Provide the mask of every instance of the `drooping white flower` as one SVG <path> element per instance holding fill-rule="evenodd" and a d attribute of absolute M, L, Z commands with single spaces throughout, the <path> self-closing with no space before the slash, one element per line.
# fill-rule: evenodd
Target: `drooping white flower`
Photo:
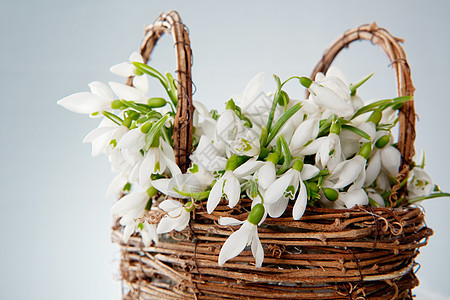
<path fill-rule="evenodd" d="M 142 56 L 138 52 L 134 52 L 129 56 L 129 61 L 120 63 L 113 66 L 109 69 L 112 73 L 122 77 L 127 78 L 133 76 L 133 86 L 147 94 L 148 88 L 148 81 L 146 75 L 139 72 L 138 73 L 136 68 L 133 64 L 133 62 L 144 63 Z M 132 100 L 130 99 L 123 98 L 127 100 Z"/>
<path fill-rule="evenodd" d="M 93 81 L 89 85 L 91 92 L 83 92 L 75 93 L 64 98 L 58 101 L 57 104 L 62 106 L 67 109 L 73 112 L 83 114 L 88 114 L 91 116 L 102 116 L 101 113 L 103 111 L 112 111 L 111 102 L 114 100 L 114 96 L 110 89 L 104 84 L 97 81 Z"/>
<path fill-rule="evenodd" d="M 246 246 L 251 245 L 251 250 L 256 262 L 255 261 L 256 268 L 261 268 L 264 258 L 264 251 L 258 236 L 257 228 L 264 215 L 264 208 L 262 204 L 257 204 L 252 209 L 246 221 L 240 221 L 236 219 L 228 217 L 219 219 L 219 225 L 225 226 L 229 226 L 242 224 L 241 228 L 230 235 L 222 247 L 219 256 L 218 262 L 219 266 L 223 266 L 225 262 L 237 256 L 244 250 Z"/>
<path fill-rule="evenodd" d="M 303 149 L 300 153 L 302 155 L 310 155 L 315 154 L 316 165 L 319 165 L 323 168 L 327 167 L 332 172 L 336 168 L 337 164 L 342 161 L 341 149 L 341 145 L 340 140 L 338 135 L 334 133 L 331 133 L 327 136 L 318 138 L 311 143 Z"/>
<path fill-rule="evenodd" d="M 172 230 L 181 231 L 188 225 L 190 218 L 190 213 L 184 205 L 178 201 L 170 199 L 165 200 L 159 204 L 159 208 L 163 210 L 167 213 L 161 220 L 157 228 L 157 233 L 160 234 L 171 232 Z"/>
<path fill-rule="evenodd" d="M 339 194 L 339 198 L 337 201 L 344 203 L 345 207 L 347 208 L 351 208 L 355 206 L 356 205 L 368 205 L 369 201 L 367 194 L 364 190 L 365 189 L 356 189 L 351 191 L 345 192 L 340 192 Z"/>
<path fill-rule="evenodd" d="M 366 191 L 368 195 L 369 199 L 371 199 L 376 203 L 377 207 L 385 207 L 385 203 L 383 197 L 374 189 L 370 188 L 366 188 Z"/>
<path fill-rule="evenodd" d="M 92 155 L 93 157 L 97 156 L 102 153 L 104 153 L 110 147 L 111 143 L 117 144 L 117 141 L 129 130 L 124 126 L 120 126 L 113 122 L 107 118 L 103 118 L 98 127 L 89 132 L 83 140 L 83 143 L 91 143 L 92 147 Z"/>
<path fill-rule="evenodd" d="M 209 195 L 207 202 L 207 210 L 208 214 L 212 213 L 219 203 L 222 197 L 225 197 L 228 201 L 228 205 L 231 209 L 237 204 L 240 198 L 240 184 L 238 179 L 232 171 L 228 169 L 216 182 L 212 188 Z"/>
<path fill-rule="evenodd" d="M 302 147 L 310 141 L 316 138 L 319 130 L 319 118 L 315 119 L 308 119 L 304 121 L 298 126 L 294 132 L 289 145 L 289 150 L 293 156 L 297 156 L 300 152 Z"/>
<path fill-rule="evenodd" d="M 428 196 L 433 192 L 434 188 L 434 184 L 432 179 L 427 172 L 423 169 L 419 167 L 414 167 L 410 172 L 408 178 L 408 184 L 407 189 L 409 198 L 423 197 Z"/>

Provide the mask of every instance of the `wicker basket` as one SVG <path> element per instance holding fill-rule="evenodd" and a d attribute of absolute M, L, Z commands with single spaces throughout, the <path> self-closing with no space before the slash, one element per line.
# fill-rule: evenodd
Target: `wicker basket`
<path fill-rule="evenodd" d="M 218 226 L 217 221 L 220 216 L 231 216 L 242 220 L 246 219 L 251 202 L 247 199 L 242 199 L 231 212 L 226 204 L 220 204 L 211 216 L 204 208 L 206 202 L 200 203 L 191 217 L 190 226 L 183 231 L 165 235 L 158 244 L 145 248 L 139 236 L 132 236 L 127 244 L 122 243 L 122 229 L 117 222 L 113 229 L 112 240 L 120 245 L 122 256 L 120 267 L 123 284 L 123 299 L 132 299 L 412 299 L 411 290 L 419 284 L 414 272 L 415 260 L 419 248 L 427 244 L 427 239 L 433 231 L 425 226 L 423 212 L 417 207 L 383 208 L 356 207 L 352 209 L 342 210 L 319 208 L 308 208 L 300 221 L 293 221 L 288 208 L 281 218 L 268 218 L 258 231 L 265 253 L 264 265 L 258 269 L 254 267 L 251 251 L 245 251 L 221 267 L 217 263 L 221 245 L 236 228 L 231 226 Z M 177 57 L 178 93 L 179 108 L 175 121 L 174 140 L 177 162 L 182 170 L 187 169 L 191 147 L 192 113 L 191 49 L 187 30 L 176 12 L 172 11 L 159 17 L 147 30 L 141 49 L 142 56 L 147 61 L 158 39 L 166 32 L 173 35 Z M 412 95 L 414 90 L 404 52 L 397 38 L 373 24 L 361 26 L 348 31 L 333 43 L 315 69 L 313 74 L 326 71 L 337 54 L 353 41 L 366 39 L 379 46 L 386 52 L 397 75 L 399 96 Z M 414 107 L 412 101 L 405 104 L 400 112 L 400 130 L 398 147 L 402 155 L 402 165 L 399 181 L 407 176 L 414 151 Z M 394 187 L 393 202 L 405 192 Z"/>

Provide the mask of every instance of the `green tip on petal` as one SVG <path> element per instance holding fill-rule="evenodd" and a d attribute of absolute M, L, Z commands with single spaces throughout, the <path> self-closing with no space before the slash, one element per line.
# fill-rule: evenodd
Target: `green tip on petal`
<path fill-rule="evenodd" d="M 145 229 L 144 228 L 144 227 L 143 223 L 140 223 L 136 226 L 141 230 Z"/>
<path fill-rule="evenodd" d="M 199 170 L 199 168 L 197 164 L 193 164 L 191 168 L 189 168 L 189 172 L 193 174 L 197 173 Z"/>
<path fill-rule="evenodd" d="M 302 85 L 306 88 L 309 88 L 311 86 L 312 82 L 312 80 L 306 77 L 300 77 L 299 80 Z"/>
<path fill-rule="evenodd" d="M 265 211 L 263 204 L 259 203 L 254 206 L 249 214 L 247 219 L 250 223 L 257 226 L 262 219 L 264 215 Z"/>
<path fill-rule="evenodd" d="M 366 142 L 361 148 L 358 154 L 363 157 L 363 158 L 368 159 L 370 155 L 372 149 L 371 148 L 371 144 L 370 142 Z"/>
<path fill-rule="evenodd" d="M 233 100 L 231 98 L 226 104 L 226 109 L 230 109 L 234 111 L 236 107 L 236 106 Z"/>
<path fill-rule="evenodd" d="M 129 192 L 131 188 L 131 183 L 127 182 L 122 189 L 122 191 L 127 192 Z"/>
<path fill-rule="evenodd" d="M 339 193 L 335 189 L 329 188 L 323 188 L 322 190 L 326 198 L 331 201 L 336 201 L 339 197 Z"/>
<path fill-rule="evenodd" d="M 270 153 L 266 159 L 266 161 L 270 161 L 271 162 L 275 165 L 277 165 L 278 161 L 279 161 L 279 157 L 278 153 L 274 152 L 275 153 Z"/>
<path fill-rule="evenodd" d="M 158 193 L 158 190 L 152 186 L 150 187 L 146 190 L 146 191 L 149 197 L 152 197 Z"/>
<path fill-rule="evenodd" d="M 382 149 L 383 148 L 388 144 L 390 140 L 390 136 L 389 135 L 385 135 L 381 137 L 376 141 L 375 145 L 378 149 Z"/>
<path fill-rule="evenodd" d="M 300 160 L 296 160 L 294 163 L 293 167 L 292 168 L 300 172 L 302 171 L 304 163 Z"/>

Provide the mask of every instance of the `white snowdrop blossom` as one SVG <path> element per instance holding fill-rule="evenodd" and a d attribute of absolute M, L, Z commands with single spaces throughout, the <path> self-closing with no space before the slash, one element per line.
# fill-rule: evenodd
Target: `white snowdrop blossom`
<path fill-rule="evenodd" d="M 157 233 L 160 234 L 171 232 L 172 230 L 181 231 L 188 225 L 190 218 L 190 212 L 187 210 L 191 209 L 186 207 L 180 202 L 172 199 L 168 199 L 160 203 L 158 207 L 167 213 L 161 220 L 157 228 Z"/>
<path fill-rule="evenodd" d="M 433 192 L 434 188 L 434 184 L 432 179 L 426 171 L 419 167 L 415 167 L 409 172 L 408 185 L 408 195 L 412 198 L 428 196 Z"/>

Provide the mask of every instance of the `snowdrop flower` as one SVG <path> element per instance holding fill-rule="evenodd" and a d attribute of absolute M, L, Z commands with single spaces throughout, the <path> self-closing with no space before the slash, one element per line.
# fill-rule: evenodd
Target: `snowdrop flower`
<path fill-rule="evenodd" d="M 138 52 L 134 52 L 129 56 L 129 61 L 120 63 L 113 66 L 109 69 L 112 73 L 122 77 L 127 78 L 133 76 L 133 86 L 147 94 L 148 88 L 148 81 L 145 75 L 138 71 L 132 62 L 144 63 L 142 56 Z M 124 99 L 131 100 L 131 99 L 124 98 Z"/>
<path fill-rule="evenodd" d="M 257 228 L 263 217 L 265 210 L 263 204 L 256 204 L 250 212 L 246 221 L 240 221 L 233 218 L 219 218 L 219 225 L 225 226 L 229 226 L 242 224 L 241 228 L 235 232 L 231 234 L 222 247 L 219 256 L 218 262 L 219 266 L 223 266 L 225 262 L 239 255 L 244 250 L 246 246 L 251 245 L 251 250 L 256 262 L 255 261 L 256 268 L 261 268 L 264 258 L 264 251 L 258 236 Z"/>
<path fill-rule="evenodd" d="M 138 224 L 137 219 L 139 218 L 143 218 L 146 214 L 151 208 L 151 199 L 158 191 L 151 186 L 147 191 L 137 192 L 133 192 L 123 197 L 116 202 L 111 209 L 111 213 L 115 215 L 123 215 L 120 221 L 120 225 L 125 226 L 124 231 L 123 240 L 126 244 L 130 237 L 137 229 Z M 157 242 L 157 238 L 155 235 L 151 235 L 151 232 L 145 231 L 144 235 L 148 235 L 145 239 L 149 242 L 149 237 Z M 140 228 L 141 232 L 144 232 L 143 228 Z"/>
<path fill-rule="evenodd" d="M 318 105 L 341 117 L 348 118 L 354 114 L 354 109 L 350 102 L 350 90 L 344 81 L 337 77 L 329 75 L 325 76 L 319 72 L 316 76 L 315 81 L 310 81 L 307 87 L 310 93 L 310 99 Z"/>
<path fill-rule="evenodd" d="M 222 170 L 224 170 L 226 166 L 227 160 L 225 156 L 225 151 L 215 146 L 217 143 L 207 136 L 201 136 L 197 147 L 190 156 L 190 159 L 192 163 L 202 167 L 212 172 Z"/>
<path fill-rule="evenodd" d="M 117 144 L 117 141 L 129 130 L 124 126 L 120 126 L 113 122 L 107 118 L 103 118 L 98 127 L 94 129 L 87 134 L 83 140 L 83 143 L 91 143 L 92 147 L 92 156 L 94 157 L 100 154 L 105 152 L 112 144 Z"/>
<path fill-rule="evenodd" d="M 236 114 L 234 110 L 235 106 L 234 102 L 231 99 L 227 104 L 227 108 L 221 116 L 217 119 L 216 134 L 217 138 L 223 141 L 227 145 L 226 149 L 237 155 L 254 156 L 259 155 L 260 150 L 259 145 L 260 145 L 259 141 L 260 135 L 250 128 L 246 127 Z"/>
<path fill-rule="evenodd" d="M 343 188 L 352 183 L 353 183 L 349 190 L 359 189 L 363 186 L 365 179 L 366 173 L 365 171 L 366 161 L 371 151 L 371 146 L 370 141 L 362 146 L 358 154 L 353 158 L 349 160 L 344 161 L 338 164 L 328 179 L 331 180 L 338 180 L 332 188 L 338 189 Z"/>
<path fill-rule="evenodd" d="M 434 184 L 432 179 L 427 172 L 425 172 L 422 168 L 418 167 L 414 167 L 409 174 L 407 190 L 409 198 L 414 198 L 428 196 L 433 192 L 434 188 Z"/>
<path fill-rule="evenodd" d="M 161 220 L 157 228 L 157 233 L 160 234 L 171 232 L 172 230 L 181 231 L 188 225 L 190 218 L 190 213 L 194 208 L 194 204 L 191 202 L 187 202 L 186 206 L 175 200 L 169 199 L 165 200 L 159 204 L 159 208 L 168 213 Z"/>
<path fill-rule="evenodd" d="M 393 177 L 397 176 L 399 169 L 401 161 L 401 155 L 398 149 L 391 145 L 389 135 L 382 135 L 375 143 L 374 150 L 370 159 L 367 166 L 366 173 L 365 185 L 368 186 L 372 184 L 379 175 L 382 169 L 388 176 Z"/>
<path fill-rule="evenodd" d="M 340 130 L 340 125 L 337 123 L 333 123 L 330 129 L 330 134 L 325 137 L 321 137 L 315 140 L 310 144 L 303 149 L 300 153 L 302 155 L 310 155 L 315 154 L 316 165 L 320 165 L 323 169 L 327 166 L 331 173 L 334 170 L 338 163 L 342 162 L 341 145 L 339 136 Z"/>
<path fill-rule="evenodd" d="M 111 102 L 114 100 L 114 96 L 110 89 L 104 84 L 97 81 L 93 81 L 89 85 L 91 92 L 83 92 L 75 93 L 64 98 L 58 101 L 57 104 L 62 106 L 67 109 L 73 112 L 83 114 L 89 114 L 91 117 L 96 116 L 101 116 L 101 111 L 112 111 Z"/>
<path fill-rule="evenodd" d="M 224 175 L 219 178 L 214 185 L 211 190 L 207 202 L 207 210 L 208 214 L 212 213 L 219 203 L 222 197 L 225 197 L 228 201 L 228 205 L 231 209 L 237 204 L 240 198 L 240 192 L 241 192 L 239 180 L 233 172 L 236 168 L 237 164 L 237 156 L 233 154 L 228 160 Z"/>
<path fill-rule="evenodd" d="M 367 193 L 362 189 L 357 189 L 347 192 L 340 192 L 338 201 L 343 203 L 344 204 L 346 208 L 351 208 L 355 206 L 356 205 L 362 206 L 363 205 L 368 205 L 369 201 Z"/>
<path fill-rule="evenodd" d="M 376 190 L 371 188 L 367 188 L 366 191 L 368 195 L 369 199 L 369 200 L 373 200 L 374 203 L 375 201 L 376 207 L 385 207 L 385 203 L 383 198 Z"/>
<path fill-rule="evenodd" d="M 266 159 L 266 160 L 256 174 L 258 183 L 261 188 L 265 190 L 273 183 L 275 182 L 276 178 L 276 166 L 278 162 L 279 158 L 278 154 L 276 153 L 271 153 Z"/>
<path fill-rule="evenodd" d="M 302 147 L 311 140 L 316 139 L 319 129 L 319 121 L 318 117 L 313 119 L 308 119 L 302 122 L 295 130 L 292 136 L 289 146 L 290 151 L 293 156 L 297 156 L 301 150 L 301 146 Z"/>
<path fill-rule="evenodd" d="M 291 168 L 278 179 L 270 185 L 266 191 L 264 201 L 268 206 L 276 203 L 280 206 L 287 207 L 288 201 L 290 198 L 292 201 L 299 190 L 293 209 L 293 218 L 298 221 L 302 216 L 306 208 L 307 202 L 307 194 L 306 187 L 302 179 L 301 173 L 304 167 L 303 162 L 298 159 Z M 304 178 L 306 180 L 318 174 L 319 170 L 314 167 L 314 172 L 312 174 L 309 168 L 304 169 L 310 174 L 306 174 L 308 178 Z M 280 207 L 276 207 L 278 212 Z M 269 215 L 271 215 L 271 211 L 269 211 Z"/>

